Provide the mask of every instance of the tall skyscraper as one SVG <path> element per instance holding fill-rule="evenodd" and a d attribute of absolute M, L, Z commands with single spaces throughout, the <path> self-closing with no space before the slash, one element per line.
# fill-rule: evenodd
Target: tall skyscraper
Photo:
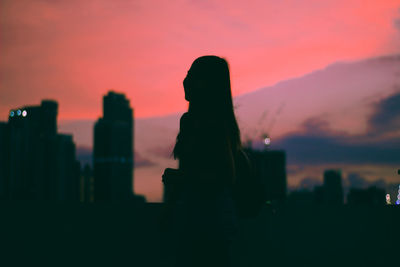
<path fill-rule="evenodd" d="M 9 117 L 10 137 L 10 199 L 26 200 L 43 200 L 56 199 L 56 158 L 57 126 L 56 122 L 58 105 L 55 101 L 45 100 L 38 106 L 33 106 L 18 108 L 10 111 Z"/>
<path fill-rule="evenodd" d="M 7 200 L 9 197 L 9 143 L 9 129 L 8 124 L 4 122 L 0 122 L 0 200 Z"/>
<path fill-rule="evenodd" d="M 132 199 L 133 195 L 133 131 L 134 127 L 133 122 L 133 111 L 127 98 L 122 94 L 110 91 L 103 98 L 103 117 L 98 120 L 94 127 L 94 185 L 95 183 L 94 192 L 95 201 L 119 201 Z"/>
<path fill-rule="evenodd" d="M 344 199 L 343 195 L 342 178 L 340 170 L 324 170 L 323 196 L 324 194 L 323 201 L 326 204 L 339 205 L 343 204 Z"/>
<path fill-rule="evenodd" d="M 66 193 L 65 184 L 70 182 L 75 179 L 75 171 L 78 164 L 75 157 L 75 145 L 72 140 L 72 136 L 59 135 L 57 132 L 57 118 L 58 106 L 57 102 L 50 100 L 43 100 L 40 106 L 29 106 L 11 110 L 9 114 L 8 129 L 8 156 L 9 165 L 8 174 L 8 181 L 9 199 L 14 200 L 68 200 L 75 199 L 71 192 Z M 70 147 L 69 152 L 64 148 Z"/>

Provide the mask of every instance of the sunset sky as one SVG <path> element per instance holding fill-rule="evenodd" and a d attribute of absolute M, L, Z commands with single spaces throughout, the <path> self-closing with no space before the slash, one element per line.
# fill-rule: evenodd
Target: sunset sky
<path fill-rule="evenodd" d="M 183 98 L 182 81 L 191 63 L 196 57 L 206 54 L 215 54 L 226 58 L 230 62 L 234 95 L 252 91 L 292 77 L 300 76 L 338 61 L 349 61 L 396 53 L 400 52 L 400 0 L 370 1 L 200 1 L 34 1 L 14 1 L 2 0 L 0 4 L 0 119 L 6 121 L 9 109 L 28 104 L 38 104 L 42 98 L 56 99 L 59 103 L 59 119 L 94 119 L 101 115 L 101 97 L 110 87 L 125 93 L 131 100 L 137 118 L 168 114 L 185 109 L 186 104 Z"/>
<path fill-rule="evenodd" d="M 1 0 L 0 5 L 0 121 L 6 121 L 10 109 L 28 105 L 38 105 L 42 99 L 53 99 L 59 102 L 59 129 L 63 132 L 72 133 L 78 148 L 90 161 L 94 121 L 102 114 L 102 96 L 110 89 L 125 93 L 130 100 L 135 114 L 135 163 L 141 166 L 135 169 L 136 192 L 143 194 L 151 201 L 160 201 L 162 188 L 160 178 L 162 171 L 176 163 L 168 157 L 176 135 L 179 118 L 174 115 L 163 121 L 153 117 L 175 114 L 186 110 L 182 82 L 193 60 L 201 55 L 214 54 L 226 58 L 230 64 L 233 94 L 240 107 L 236 109 L 241 127 L 248 128 L 242 137 L 259 127 L 271 124 L 271 114 L 282 113 L 271 134 L 281 149 L 288 150 L 288 186 L 319 181 L 325 168 L 342 168 L 348 181 L 356 179 L 398 181 L 397 164 L 400 130 L 400 71 L 400 0 L 286 1 L 224 1 L 183 0 L 165 1 L 123 1 L 95 0 L 91 1 Z M 262 115 L 268 113 L 267 120 L 260 123 Z M 338 153 L 328 154 L 333 149 Z M 315 153 L 309 153 L 311 147 Z"/>

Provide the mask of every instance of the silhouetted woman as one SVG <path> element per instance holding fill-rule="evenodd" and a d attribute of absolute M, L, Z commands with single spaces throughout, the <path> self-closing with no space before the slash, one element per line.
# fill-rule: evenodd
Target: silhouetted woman
<path fill-rule="evenodd" d="M 177 254 L 177 266 L 230 266 L 230 253 L 231 245 L 237 229 L 236 216 L 232 192 L 235 181 L 235 159 L 241 148 L 240 134 L 233 108 L 229 68 L 226 60 L 216 56 L 203 56 L 194 61 L 183 82 L 185 93 L 185 98 L 189 103 L 188 112 L 184 113 L 180 120 L 180 129 L 173 152 L 175 158 L 179 160 L 179 170 L 166 169 L 163 176 L 166 184 L 175 184 L 174 192 L 169 195 L 167 201 L 174 203 L 175 220 L 174 225 L 178 241 Z"/>

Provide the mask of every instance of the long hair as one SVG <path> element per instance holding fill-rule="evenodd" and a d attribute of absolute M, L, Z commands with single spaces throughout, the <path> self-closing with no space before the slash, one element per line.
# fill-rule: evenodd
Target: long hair
<path fill-rule="evenodd" d="M 213 129 L 217 135 L 221 136 L 225 144 L 225 148 L 228 154 L 226 156 L 233 159 L 237 153 L 241 148 L 240 132 L 234 112 L 231 89 L 230 75 L 228 63 L 225 59 L 215 56 L 204 56 L 196 59 L 189 70 L 183 82 L 185 93 L 185 98 L 189 103 L 188 114 L 205 125 L 213 125 Z M 185 134 L 181 129 L 177 137 L 177 140 L 173 152 L 175 158 L 181 159 L 182 155 L 181 150 L 182 143 L 185 138 Z M 232 162 L 229 164 L 231 171 L 234 177 L 234 164 L 233 160 L 228 160 Z"/>

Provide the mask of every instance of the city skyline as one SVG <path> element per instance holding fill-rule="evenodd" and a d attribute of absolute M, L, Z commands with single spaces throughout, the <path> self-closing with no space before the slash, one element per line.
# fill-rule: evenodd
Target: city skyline
<path fill-rule="evenodd" d="M 52 201 L 56 200 L 90 202 L 104 202 L 144 200 L 142 196 L 134 194 L 134 166 L 141 167 L 139 162 L 134 162 L 134 123 L 133 110 L 124 94 L 109 91 L 103 98 L 103 115 L 93 127 L 94 141 L 94 153 L 89 155 L 89 162 L 76 160 L 77 153 L 72 135 L 59 133 L 57 120 L 58 104 L 55 100 L 42 100 L 41 106 L 23 106 L 10 110 L 8 123 L 1 122 L 0 127 L 1 165 L 0 198 L 7 200 L 41 200 Z M 356 173 L 349 173 L 347 178 L 343 180 L 340 164 L 336 165 L 337 169 L 325 168 L 322 185 L 314 178 L 305 177 L 297 188 L 287 189 L 287 164 L 284 150 L 270 150 L 271 143 L 249 143 L 244 145 L 256 169 L 257 176 L 265 187 L 266 199 L 283 203 L 288 196 L 289 203 L 297 205 L 311 204 L 324 205 L 342 205 L 346 203 L 352 205 L 383 205 L 386 201 L 390 205 L 390 199 L 396 199 L 399 188 L 395 182 L 391 184 L 382 180 L 374 182 L 367 181 Z M 150 196 L 150 202 L 154 201 L 154 196 Z M 394 203 L 398 205 L 399 195 Z M 142 176 L 142 181 L 147 178 Z M 94 169 L 92 173 L 90 166 Z M 288 151 L 292 152 L 289 146 Z"/>
<path fill-rule="evenodd" d="M 325 69 L 298 79 L 290 80 L 269 88 L 235 98 L 235 106 L 242 132 L 243 141 L 250 137 L 256 141 L 262 133 L 262 129 L 258 129 L 254 134 L 254 128 L 264 128 L 272 137 L 273 148 L 277 144 L 289 152 L 288 173 L 288 188 L 295 188 L 305 179 L 317 184 L 321 182 L 323 169 L 342 168 L 346 176 L 357 175 L 365 179 L 368 183 L 381 182 L 392 183 L 398 180 L 395 169 L 396 156 L 392 152 L 396 145 L 391 141 L 388 133 L 395 134 L 398 128 L 395 122 L 396 112 L 388 106 L 378 106 L 390 101 L 397 101 L 397 92 L 396 87 L 386 90 L 394 83 L 386 78 L 391 77 L 397 68 L 400 56 L 377 58 L 353 63 L 333 65 Z M 145 119 L 137 119 L 135 158 L 136 156 L 135 181 L 137 192 L 146 196 L 149 201 L 161 201 L 162 187 L 160 181 L 160 175 L 165 167 L 172 167 L 176 164 L 171 157 L 171 147 L 176 137 L 179 118 L 179 114 L 164 117 Z M 363 81 L 369 91 L 369 95 L 377 99 L 359 97 L 354 100 L 344 99 L 343 103 L 333 103 L 331 111 L 326 110 L 332 114 L 326 118 L 304 113 L 296 121 L 288 110 L 293 109 L 297 104 L 284 99 L 274 98 L 268 100 L 269 91 L 283 90 L 290 91 L 300 83 L 306 84 L 309 79 L 316 87 L 325 80 L 318 77 L 326 77 L 335 76 L 341 78 L 339 83 L 330 85 L 338 94 L 345 91 L 355 83 L 361 83 L 358 77 L 362 77 L 372 71 L 380 74 L 370 81 Z M 92 131 L 95 121 L 71 121 L 69 125 L 60 120 L 59 124 L 62 132 L 73 134 L 77 147 L 77 155 L 82 164 L 91 163 Z M 338 116 L 340 111 L 336 105 L 342 105 L 344 109 L 352 108 L 352 101 L 364 101 L 363 112 L 348 112 L 346 117 L 353 117 L 354 122 L 360 124 L 373 122 L 373 118 L 367 118 L 376 112 L 375 117 L 389 118 L 370 125 L 370 132 L 357 131 L 353 133 Z M 319 155 L 311 162 L 313 155 L 297 146 L 303 143 L 311 145 L 308 140 L 318 138 L 325 141 L 324 145 L 319 147 Z M 329 159 L 324 151 L 330 151 L 329 142 L 342 143 L 342 152 L 335 154 Z M 354 150 L 358 144 L 362 144 L 365 148 L 378 153 L 375 161 L 368 160 L 368 154 Z M 362 153 L 360 160 L 347 156 L 347 153 Z M 304 161 L 292 161 L 295 154 L 303 155 Z M 300 141 L 294 146 L 287 142 L 296 137 Z M 265 106 L 256 103 L 266 99 Z M 386 152 L 378 148 L 388 146 Z M 344 70 L 350 78 L 343 76 Z M 293 127 L 285 130 L 286 125 Z M 249 110 L 250 102 L 253 109 Z M 282 100 L 287 102 L 282 106 Z"/>
<path fill-rule="evenodd" d="M 80 198 L 80 182 L 81 176 L 80 163 L 76 158 L 76 147 L 72 135 L 65 134 L 58 131 L 58 103 L 53 100 L 42 100 L 40 105 L 18 107 L 10 110 L 8 122 L 2 122 L 0 130 L 0 152 L 1 156 L 0 173 L 0 198 L 4 200 L 19 201 L 23 200 L 51 202 L 60 201 L 67 201 L 78 202 Z"/>
<path fill-rule="evenodd" d="M 59 126 L 62 131 L 73 134 L 80 160 L 90 159 L 93 144 L 92 127 L 101 114 L 101 96 L 111 89 L 124 93 L 131 101 L 137 122 L 135 137 L 135 190 L 154 201 L 162 199 L 160 176 L 164 168 L 177 164 L 169 157 L 178 129 L 179 116 L 187 107 L 183 93 L 182 81 L 193 60 L 203 54 L 215 54 L 226 58 L 230 64 L 233 95 L 235 99 L 235 111 L 239 118 L 243 141 L 259 139 L 262 134 L 269 134 L 273 146 L 278 145 L 288 150 L 288 188 L 297 187 L 303 179 L 321 182 L 323 169 L 342 168 L 345 177 L 355 174 L 370 182 L 381 181 L 392 183 L 397 181 L 395 148 L 399 146 L 395 139 L 398 135 L 397 110 L 390 107 L 390 103 L 398 101 L 400 78 L 398 74 L 400 53 L 400 3 L 396 1 L 350 1 L 298 2 L 255 1 L 245 5 L 240 2 L 209 1 L 200 3 L 195 1 L 172 1 L 164 5 L 154 5 L 151 1 L 119 2 L 98 1 L 89 3 L 40 1 L 34 4 L 29 1 L 2 1 L 0 21 L 4 38 L 0 39 L 2 59 L 0 63 L 0 120 L 6 120 L 12 107 L 38 104 L 43 99 L 55 99 L 60 103 Z M 318 154 L 305 153 L 307 146 L 315 147 L 315 141 L 320 141 L 322 145 L 314 148 Z M 339 150 L 330 157 L 323 150 L 330 151 L 336 146 Z M 374 151 L 375 158 L 362 151 Z"/>
<path fill-rule="evenodd" d="M 399 155 L 394 150 L 399 146 L 396 138 L 399 127 L 396 122 L 398 114 L 396 106 L 389 103 L 398 103 L 398 89 L 395 85 L 400 84 L 400 78 L 397 74 L 400 67 L 399 56 L 374 58 L 350 63 L 335 64 L 299 78 L 284 81 L 274 86 L 239 96 L 234 99 L 235 110 L 242 133 L 242 140 L 250 139 L 259 140 L 263 132 L 271 136 L 273 148 L 277 145 L 288 151 L 288 188 L 296 187 L 303 179 L 312 180 L 316 183 L 321 183 L 324 169 L 342 168 L 345 177 L 355 174 L 371 183 L 384 181 L 388 183 L 396 182 L 398 178 L 396 172 Z M 178 131 L 180 113 L 167 116 L 136 119 L 135 148 L 137 168 L 135 170 L 136 177 L 144 177 L 135 180 L 137 190 L 142 194 L 146 195 L 149 200 L 160 201 L 162 192 L 160 181 L 160 175 L 166 167 L 175 166 L 176 162 L 171 157 L 171 150 Z M 60 126 L 64 131 L 73 132 L 79 145 L 82 157 L 91 151 L 91 131 L 93 120 L 74 120 L 72 121 L 61 121 Z M 365 95 L 349 94 L 354 86 L 363 87 Z M 320 102 L 314 100 L 315 95 L 319 95 L 325 100 Z M 303 101 L 297 101 L 303 94 L 310 95 Z M 313 111 L 313 106 L 319 106 L 320 113 Z M 308 90 L 295 90 L 305 85 Z M 336 152 L 331 155 L 326 151 L 331 151 L 334 147 Z M 307 147 L 312 148 L 313 153 L 307 152 Z M 319 90 L 326 87 L 329 91 Z M 275 93 L 280 91 L 284 96 Z M 285 97 L 291 94 L 295 97 Z"/>

